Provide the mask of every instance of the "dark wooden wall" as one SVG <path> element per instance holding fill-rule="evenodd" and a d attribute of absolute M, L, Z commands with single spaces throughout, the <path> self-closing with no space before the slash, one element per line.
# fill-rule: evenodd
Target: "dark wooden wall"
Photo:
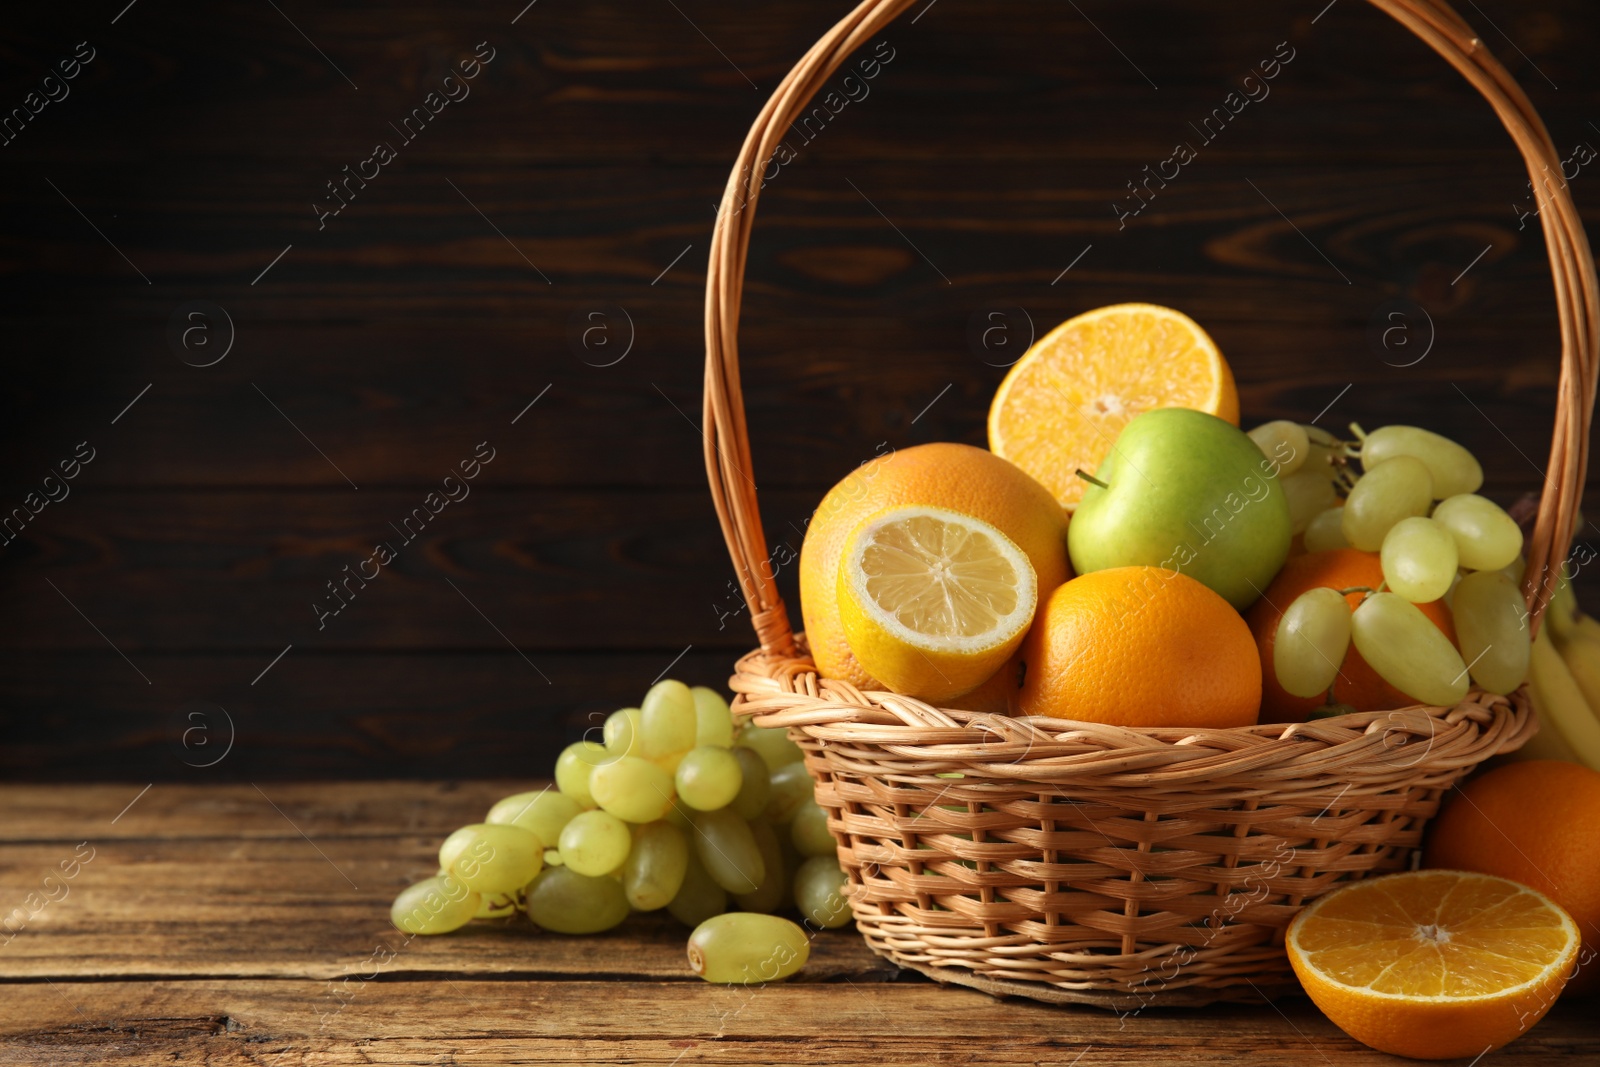
<path fill-rule="evenodd" d="M 95 457 L 0 553 L 0 770 L 13 779 L 539 775 L 558 745 L 641 693 L 661 671 L 716 685 L 751 641 L 704 485 L 699 428 L 703 270 L 716 200 L 746 127 L 786 69 L 845 7 L 816 0 L 548 0 L 483 3 L 98 1 L 8 11 L 0 107 L 14 108 L 86 40 L 95 57 L 0 153 L 5 210 L 0 505 L 8 514 L 84 441 Z M 775 177 L 763 197 L 745 296 L 746 394 L 768 531 L 797 549 L 805 517 L 824 488 L 876 451 L 944 438 L 983 443 L 982 417 L 1007 355 L 971 344 L 974 317 L 1019 306 L 1040 330 L 1095 304 L 1147 299 L 1185 309 L 1213 332 L 1238 374 L 1247 417 L 1424 422 L 1477 448 L 1502 501 L 1540 484 L 1553 404 L 1557 335 L 1541 237 L 1514 205 L 1531 205 L 1526 173 L 1489 109 L 1443 62 L 1358 0 L 1138 3 L 941 0 L 882 36 L 892 57 Z M 1599 19 L 1587 0 L 1482 0 L 1462 8 L 1535 99 L 1562 149 L 1600 145 Z M 495 453 L 469 488 L 321 629 L 313 605 L 483 442 Z M 1210 145 L 1190 130 L 1283 43 L 1295 56 Z M 392 128 L 482 42 L 493 60 L 408 144 Z M 1199 156 L 1123 228 L 1112 205 L 1183 139 Z M 320 228 L 314 202 L 383 140 L 397 156 Z M 217 364 L 228 327 L 211 311 L 187 349 L 170 337 L 175 314 L 197 300 L 225 309 L 235 340 Z M 1600 202 L 1600 161 L 1572 180 L 1579 205 Z M 1375 345 L 1373 323 L 1409 325 L 1410 348 Z M 1026 324 L 1012 311 L 1011 345 L 1025 345 Z"/>

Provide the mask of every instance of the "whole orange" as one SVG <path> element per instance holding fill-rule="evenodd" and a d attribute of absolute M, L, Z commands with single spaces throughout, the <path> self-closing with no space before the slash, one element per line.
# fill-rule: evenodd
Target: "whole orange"
<path fill-rule="evenodd" d="M 1424 866 L 1491 874 L 1517 881 L 1542 892 L 1564 908 L 1578 925 L 1584 944 L 1580 957 L 1582 969 L 1570 988 L 1596 988 L 1600 962 L 1595 955 L 1600 949 L 1600 774 L 1580 764 L 1551 760 L 1533 760 L 1505 764 L 1467 781 L 1431 823 L 1424 852 Z"/>
<path fill-rule="evenodd" d="M 1261 691 L 1260 663 L 1247 625 L 1226 600 L 1200 582 L 1174 571 L 1144 565 L 1101 570 L 1075 578 L 1055 590 L 1041 607 L 1018 656 L 1023 665 L 1018 704 L 1022 713 L 1135 727 L 1225 728 L 1255 724 Z"/>
<path fill-rule="evenodd" d="M 962 444 L 940 442 L 906 448 L 869 461 L 850 473 L 829 491 L 810 518 L 800 556 L 801 611 L 813 658 L 822 674 L 866 688 L 884 688 L 858 665 L 851 653 L 840 621 L 837 590 L 839 564 L 849 536 L 865 518 L 892 506 L 920 505 L 946 508 L 991 523 L 1026 553 L 1034 569 L 1040 601 L 1070 575 L 1065 542 L 1066 514 L 1049 491 L 1010 462 L 982 449 Z"/>
<path fill-rule="evenodd" d="M 1311 711 L 1324 702 L 1321 697 L 1299 698 L 1279 686 L 1273 668 L 1273 649 L 1281 613 L 1301 594 L 1316 587 L 1339 589 L 1358 587 L 1377 589 L 1384 580 L 1379 554 L 1344 547 L 1291 557 L 1258 601 L 1244 614 L 1259 650 L 1263 678 L 1261 722 L 1303 722 Z M 1334 682 L 1334 697 L 1358 711 L 1388 710 L 1418 703 L 1382 679 L 1351 644 Z M 1448 605 L 1442 600 L 1417 605 L 1454 644 L 1456 638 Z M 1364 594 L 1357 592 L 1346 595 L 1353 610 Z"/>

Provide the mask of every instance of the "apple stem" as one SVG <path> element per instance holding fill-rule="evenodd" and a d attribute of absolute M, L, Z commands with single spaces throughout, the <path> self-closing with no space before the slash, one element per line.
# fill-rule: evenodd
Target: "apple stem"
<path fill-rule="evenodd" d="M 1078 477 L 1090 483 L 1103 489 L 1110 489 L 1109 485 L 1080 468 L 1076 468 L 1075 472 Z"/>

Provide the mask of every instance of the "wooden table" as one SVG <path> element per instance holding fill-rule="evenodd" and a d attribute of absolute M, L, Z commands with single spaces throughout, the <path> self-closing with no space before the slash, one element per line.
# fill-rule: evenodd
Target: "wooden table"
<path fill-rule="evenodd" d="M 535 932 L 524 922 L 478 924 L 450 937 L 407 939 L 388 923 L 389 902 L 402 885 L 432 872 L 434 848 L 449 829 L 478 818 L 494 799 L 527 783 L 357 783 L 199 786 L 163 783 L 0 787 L 0 909 L 43 904 L 0 949 L 0 1064 L 116 1063 L 300 1065 L 304 1064 L 713 1063 L 1109 1063 L 1270 1065 L 1401 1063 L 1349 1040 L 1302 998 L 1271 1006 L 1118 1014 L 994 1000 L 976 992 L 940 986 L 884 964 L 849 930 L 819 935 L 805 972 L 792 982 L 760 988 L 717 987 L 692 978 L 684 959 L 685 930 L 668 920 L 635 919 L 608 935 L 575 939 Z M 1592 1004 L 1562 1004 L 1532 1033 L 1484 1064 L 1600 1063 L 1600 1027 Z"/>

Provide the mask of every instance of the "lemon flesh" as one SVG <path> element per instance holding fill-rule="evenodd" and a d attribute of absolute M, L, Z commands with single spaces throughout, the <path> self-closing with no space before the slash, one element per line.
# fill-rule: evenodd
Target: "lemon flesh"
<path fill-rule="evenodd" d="M 850 649 L 863 668 L 895 692 L 931 702 L 951 700 L 980 686 L 1005 663 L 1025 635 L 1037 605 L 1037 579 L 1027 556 L 993 525 L 951 510 L 928 507 L 900 507 L 872 515 L 853 531 L 842 559 L 838 581 L 840 616 Z"/>

